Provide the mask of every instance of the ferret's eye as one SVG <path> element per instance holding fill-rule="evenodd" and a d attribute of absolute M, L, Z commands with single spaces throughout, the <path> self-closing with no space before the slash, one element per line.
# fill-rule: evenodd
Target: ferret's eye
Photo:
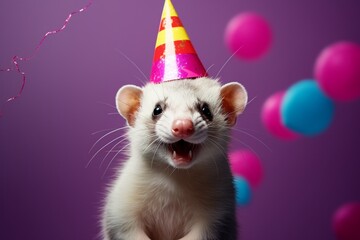
<path fill-rule="evenodd" d="M 213 119 L 213 116 L 209 108 L 208 104 L 205 103 L 201 105 L 200 110 L 202 115 L 210 121 L 214 120 Z"/>
<path fill-rule="evenodd" d="M 161 114 L 163 111 L 163 110 L 160 104 L 157 104 L 154 109 L 153 112 L 153 116 L 157 116 Z"/>

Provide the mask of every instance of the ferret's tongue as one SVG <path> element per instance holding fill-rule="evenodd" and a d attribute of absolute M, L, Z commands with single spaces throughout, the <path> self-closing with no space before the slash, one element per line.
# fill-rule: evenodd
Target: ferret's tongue
<path fill-rule="evenodd" d="M 187 142 L 182 140 L 171 145 L 172 147 L 172 159 L 173 159 L 175 163 L 181 164 L 182 163 L 187 163 L 191 162 L 192 158 L 192 152 L 193 144 Z"/>

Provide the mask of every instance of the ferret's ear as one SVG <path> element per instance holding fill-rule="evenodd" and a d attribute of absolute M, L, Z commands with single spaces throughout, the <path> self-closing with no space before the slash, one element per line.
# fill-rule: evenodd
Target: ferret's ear
<path fill-rule="evenodd" d="M 121 116 L 123 116 L 127 121 L 130 126 L 134 126 L 136 113 L 139 109 L 142 95 L 142 89 L 134 85 L 127 85 L 122 87 L 118 90 L 118 91 L 116 95 L 116 106 Z"/>
<path fill-rule="evenodd" d="M 224 112 L 227 116 L 227 121 L 231 126 L 235 125 L 236 121 L 236 117 L 243 112 L 246 106 L 248 98 L 247 93 L 244 87 L 240 84 L 236 82 L 232 82 L 222 86 L 221 89 L 222 107 Z"/>

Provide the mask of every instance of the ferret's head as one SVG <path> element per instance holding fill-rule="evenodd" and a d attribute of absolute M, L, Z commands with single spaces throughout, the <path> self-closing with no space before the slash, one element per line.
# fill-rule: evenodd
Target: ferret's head
<path fill-rule="evenodd" d="M 236 122 L 236 117 L 244 111 L 247 101 L 247 93 L 241 84 L 234 82 L 221 86 L 218 81 L 208 78 L 193 79 L 173 81 L 156 84 L 149 83 L 143 88 L 131 85 L 126 85 L 119 90 L 116 96 L 116 102 L 118 111 L 127 121 L 130 126 L 129 136 L 133 148 L 140 152 L 151 164 L 158 163 L 165 163 L 177 168 L 189 168 L 195 164 L 207 161 L 212 161 L 227 155 L 226 150 L 229 137 L 229 130 Z"/>

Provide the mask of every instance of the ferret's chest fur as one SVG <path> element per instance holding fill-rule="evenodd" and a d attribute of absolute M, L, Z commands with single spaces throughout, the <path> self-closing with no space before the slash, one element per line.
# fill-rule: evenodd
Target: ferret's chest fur
<path fill-rule="evenodd" d="M 128 212 L 124 215 L 135 217 L 150 239 L 154 240 L 171 239 L 179 239 L 187 234 L 196 222 L 199 214 L 206 214 L 207 209 L 213 209 L 212 202 L 207 199 L 209 195 L 204 194 L 204 190 L 206 191 L 205 179 L 199 178 L 195 179 L 194 173 L 190 170 L 175 170 L 168 168 L 157 171 L 153 166 L 144 166 L 148 164 L 142 164 L 141 168 L 134 168 L 134 163 L 130 161 L 124 168 L 121 178 L 117 181 L 119 185 L 116 189 L 121 189 L 121 192 L 117 193 L 121 200 L 123 208 L 119 210 L 123 213 Z M 203 193 L 200 196 L 199 192 Z M 142 176 L 141 178 L 135 176 Z"/>
<path fill-rule="evenodd" d="M 158 186 L 155 179 L 155 184 L 150 185 L 144 198 L 144 200 L 147 204 L 143 205 L 142 210 L 140 214 L 140 218 L 143 222 L 145 230 L 150 239 L 163 239 L 167 238 L 172 239 L 179 239 L 189 231 L 194 217 L 195 205 L 193 201 L 186 197 L 181 193 L 177 193 L 176 191 L 170 190 L 168 185 L 159 184 Z"/>
<path fill-rule="evenodd" d="M 214 214 L 214 202 L 216 197 L 208 194 L 204 194 L 204 191 L 214 191 L 215 186 L 210 182 L 195 173 L 190 170 L 175 170 L 174 173 L 172 169 L 162 170 L 158 172 L 153 169 L 143 165 L 141 170 L 137 169 L 135 176 L 133 170 L 133 163 L 129 161 L 129 164 L 124 168 L 122 177 L 118 181 L 121 185 L 118 189 L 122 189 L 121 193 L 118 193 L 127 206 L 119 211 L 128 212 L 127 216 L 133 216 L 137 219 L 147 235 L 152 240 L 179 239 L 187 234 L 195 223 L 199 224 L 198 220 L 200 215 L 208 214 L 210 209 L 212 209 L 211 213 Z M 128 178 L 127 173 L 133 173 L 131 181 L 127 181 Z"/>

